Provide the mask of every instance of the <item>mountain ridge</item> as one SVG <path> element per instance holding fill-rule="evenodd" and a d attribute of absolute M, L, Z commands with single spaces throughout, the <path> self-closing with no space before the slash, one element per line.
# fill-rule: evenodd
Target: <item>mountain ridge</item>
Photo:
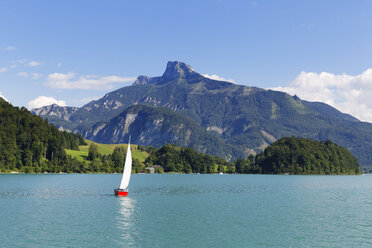
<path fill-rule="evenodd" d="M 191 119 L 203 129 L 221 140 L 226 144 L 237 146 L 244 150 L 259 152 L 277 139 L 287 136 L 295 136 L 323 140 L 330 138 L 338 144 L 348 148 L 359 158 L 362 165 L 368 164 L 372 165 L 372 155 L 366 155 L 368 149 L 372 147 L 372 124 L 366 123 L 364 124 L 352 116 L 342 113 L 327 104 L 310 102 L 302 100 L 296 96 L 291 96 L 286 93 L 282 92 L 235 84 L 228 82 L 214 80 L 197 73 L 192 67 L 177 61 L 172 61 L 167 63 L 166 69 L 162 76 L 158 77 L 139 76 L 133 84 L 108 93 L 100 99 L 89 103 L 80 108 L 65 119 L 49 115 L 41 115 L 60 127 L 79 133 L 85 134 L 98 122 L 108 122 L 133 105 L 146 105 L 156 108 L 167 108 Z"/>

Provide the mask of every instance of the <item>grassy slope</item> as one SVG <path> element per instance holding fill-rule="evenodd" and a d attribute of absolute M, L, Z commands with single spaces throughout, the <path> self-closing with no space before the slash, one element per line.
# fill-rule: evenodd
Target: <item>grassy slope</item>
<path fill-rule="evenodd" d="M 89 148 L 92 143 L 95 143 L 98 147 L 99 153 L 103 155 L 107 155 L 112 154 L 112 153 L 116 147 L 123 147 L 127 150 L 127 144 L 102 144 L 94 142 L 89 140 L 84 141 L 88 144 L 85 146 L 79 146 L 79 151 L 72 150 L 66 149 L 66 153 L 74 158 L 78 159 L 80 161 L 86 161 L 88 156 Z M 137 149 L 137 145 L 131 145 L 132 154 L 133 158 L 137 158 L 140 162 L 144 162 L 145 160 L 149 155 L 148 153 L 142 151 L 138 151 Z M 216 163 L 215 168 L 215 173 L 218 173 L 218 166 Z M 226 169 L 226 166 L 223 167 Z"/>
<path fill-rule="evenodd" d="M 123 147 L 127 150 L 127 144 L 104 144 L 96 143 L 92 141 L 88 140 L 85 140 L 87 144 L 86 146 L 81 146 L 79 147 L 80 151 L 78 151 L 66 149 L 66 153 L 74 158 L 76 158 L 80 161 L 82 161 L 86 160 L 87 156 L 88 156 L 89 148 L 92 143 L 94 143 L 98 146 L 98 150 L 101 155 L 107 155 L 112 154 L 115 148 L 118 147 Z M 132 154 L 133 158 L 137 158 L 140 162 L 144 162 L 148 155 L 146 152 L 140 151 L 137 150 L 137 145 L 131 145 Z"/>

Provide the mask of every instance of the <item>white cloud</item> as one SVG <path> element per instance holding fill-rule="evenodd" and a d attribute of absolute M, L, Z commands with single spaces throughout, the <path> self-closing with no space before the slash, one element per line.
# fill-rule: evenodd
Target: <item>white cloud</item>
<path fill-rule="evenodd" d="M 18 67 L 23 65 L 23 66 L 27 65 L 25 63 L 29 60 L 24 58 L 23 59 L 19 59 L 11 62 L 10 66 L 9 64 L 9 69 L 14 69 Z"/>
<path fill-rule="evenodd" d="M 285 87 L 280 87 L 272 88 L 272 90 L 284 91 L 292 95 L 296 94 L 302 99 L 312 101 L 317 101 L 324 102 L 338 109 L 342 112 L 350 114 L 363 121 L 372 122 L 372 68 L 371 68 L 358 75 L 338 74 L 340 75 L 324 72 L 320 73 L 306 72 L 302 72 L 291 82 Z"/>
<path fill-rule="evenodd" d="M 7 100 L 8 99 L 4 97 L 0 91 L 0 97 L 4 99 L 5 101 L 10 102 Z"/>
<path fill-rule="evenodd" d="M 32 73 L 31 76 L 32 79 L 37 79 L 42 77 L 43 75 L 39 73 Z"/>
<path fill-rule="evenodd" d="M 9 46 L 4 49 L 8 51 L 12 51 L 16 50 L 16 47 L 12 46 Z"/>
<path fill-rule="evenodd" d="M 61 67 L 62 65 L 62 63 L 58 63 L 57 66 L 57 67 Z"/>
<path fill-rule="evenodd" d="M 24 59 L 19 59 L 11 62 L 9 66 L 8 67 L 4 67 L 0 68 L 0 73 L 3 72 L 23 66 L 26 67 L 34 67 L 40 65 L 40 63 L 36 61 L 31 61 L 28 59 L 22 58 Z M 28 76 L 25 76 L 24 72 L 20 72 L 22 73 L 17 73 L 17 75 L 26 77 Z"/>
<path fill-rule="evenodd" d="M 57 73 L 49 74 L 46 81 L 45 85 L 57 89 L 92 89 L 101 90 L 112 89 L 115 83 L 120 83 L 131 82 L 135 80 L 135 78 L 129 77 L 125 77 L 111 76 L 101 77 L 93 75 L 83 76 L 77 77 L 76 73 L 70 72 L 65 74 L 63 73 Z"/>
<path fill-rule="evenodd" d="M 39 73 L 35 73 L 35 72 L 30 74 L 26 72 L 18 72 L 17 75 L 25 78 L 29 78 L 29 77 L 33 79 L 37 79 L 43 76 L 43 75 Z"/>
<path fill-rule="evenodd" d="M 18 72 L 17 75 L 25 78 L 28 78 L 29 76 L 27 72 Z"/>
<path fill-rule="evenodd" d="M 40 63 L 36 61 L 30 61 L 28 64 L 28 66 L 33 67 L 40 65 Z"/>
<path fill-rule="evenodd" d="M 217 75 L 213 74 L 214 75 L 202 74 L 203 76 L 211 79 L 221 81 L 225 81 L 233 83 L 235 83 L 235 80 L 233 79 L 226 79 Z"/>
<path fill-rule="evenodd" d="M 77 105 L 84 105 L 92 101 L 100 99 L 103 96 L 95 96 L 91 97 L 88 97 L 80 99 L 75 100 L 71 100 L 70 103 L 70 104 L 74 104 L 74 106 Z"/>
<path fill-rule="evenodd" d="M 22 58 L 24 59 L 19 59 L 13 63 L 23 64 L 26 63 L 28 59 Z"/>
<path fill-rule="evenodd" d="M 52 97 L 42 96 L 40 96 L 30 101 L 29 100 L 28 107 L 30 110 L 35 108 L 39 108 L 44 106 L 48 106 L 54 104 L 56 104 L 60 106 L 65 106 L 67 105 L 65 101 L 61 100 L 58 100 Z"/>

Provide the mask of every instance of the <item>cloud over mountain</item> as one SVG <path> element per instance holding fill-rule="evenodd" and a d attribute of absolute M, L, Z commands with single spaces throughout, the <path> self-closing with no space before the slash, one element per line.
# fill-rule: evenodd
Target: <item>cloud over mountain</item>
<path fill-rule="evenodd" d="M 28 103 L 28 108 L 30 109 L 39 108 L 44 106 L 53 105 L 51 104 L 56 104 L 60 106 L 65 106 L 67 105 L 65 101 L 61 100 L 58 100 L 52 97 L 42 96 L 40 96 L 32 100 Z"/>
<path fill-rule="evenodd" d="M 227 79 L 219 76 L 215 74 L 211 75 L 207 74 L 201 74 L 205 77 L 215 80 L 221 81 L 225 81 L 233 83 L 235 83 L 235 80 L 233 79 Z"/>
<path fill-rule="evenodd" d="M 309 72 L 301 72 L 294 80 L 284 87 L 279 87 L 271 88 L 274 90 L 283 91 L 292 95 L 296 94 L 303 99 L 311 101 L 319 101 L 324 102 L 338 109 L 343 112 L 348 113 L 363 121 L 372 122 L 372 68 L 371 68 L 358 75 L 339 74 L 335 74 L 324 72 L 319 73 Z"/>
<path fill-rule="evenodd" d="M 65 74 L 63 73 L 57 73 L 49 74 L 46 81 L 45 85 L 51 88 L 60 89 L 92 89 L 99 90 L 108 89 L 112 89 L 116 83 L 122 83 L 131 82 L 135 80 L 135 78 L 129 77 L 110 76 L 100 77 L 95 75 L 91 75 L 83 76 L 78 77 L 76 73 L 70 72 Z"/>

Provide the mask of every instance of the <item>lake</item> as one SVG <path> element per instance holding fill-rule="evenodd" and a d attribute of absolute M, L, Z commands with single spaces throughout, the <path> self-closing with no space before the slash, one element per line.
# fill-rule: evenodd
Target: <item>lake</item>
<path fill-rule="evenodd" d="M 132 175 L 128 198 L 118 198 L 113 195 L 113 188 L 119 184 L 121 175 L 106 174 L 84 175 L 80 174 L 16 175 L 2 175 L 0 177 L 0 247 L 372 247 L 372 176 L 290 176 L 266 175 Z"/>

